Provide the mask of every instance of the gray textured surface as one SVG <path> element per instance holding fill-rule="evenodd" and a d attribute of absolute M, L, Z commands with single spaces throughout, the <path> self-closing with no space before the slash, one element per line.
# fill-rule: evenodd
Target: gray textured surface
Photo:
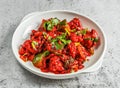
<path fill-rule="evenodd" d="M 120 9 L 120 0 L 0 0 L 0 88 L 120 88 L 120 38 Z M 61 9 L 72 10 L 77 11 L 88 16 L 92 18 L 100 24 L 104 30 L 106 34 L 108 45 L 107 49 L 102 66 L 103 67 L 96 72 L 92 73 L 82 74 L 78 77 L 70 79 L 62 80 L 52 80 L 40 77 L 37 76 L 25 70 L 16 60 L 12 52 L 11 47 L 11 40 L 13 33 L 20 22 L 21 19 L 27 14 L 34 11 L 39 11 L 52 10 L 55 9 Z"/>

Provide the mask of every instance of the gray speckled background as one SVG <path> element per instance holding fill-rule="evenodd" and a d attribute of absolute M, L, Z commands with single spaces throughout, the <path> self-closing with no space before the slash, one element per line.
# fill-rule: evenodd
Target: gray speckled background
<path fill-rule="evenodd" d="M 120 36 L 120 0 L 0 0 L 0 88 L 120 88 Z M 108 44 L 107 49 L 102 66 L 99 70 L 93 73 L 90 73 L 82 74 L 78 77 L 70 79 L 62 80 L 53 80 L 40 77 L 37 76 L 25 70 L 16 60 L 12 52 L 11 45 L 11 41 L 13 33 L 23 17 L 27 14 L 31 12 L 37 11 L 54 10 L 59 9 L 72 10 L 77 11 L 90 17 L 100 24 L 106 34 Z"/>

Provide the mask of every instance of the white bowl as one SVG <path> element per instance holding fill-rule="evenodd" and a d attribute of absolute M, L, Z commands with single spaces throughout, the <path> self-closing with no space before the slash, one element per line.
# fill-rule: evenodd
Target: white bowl
<path fill-rule="evenodd" d="M 88 72 L 92 72 L 98 69 L 101 65 L 103 58 L 104 52 L 105 54 L 106 44 L 105 35 L 103 31 L 98 24 L 89 18 L 80 14 L 80 13 L 75 12 L 71 11 L 61 10 L 55 11 L 56 10 L 52 11 L 38 12 L 36 12 L 29 14 L 23 18 L 23 19 L 20 24 L 15 31 L 13 35 L 12 42 L 12 48 L 13 52 L 16 57 L 16 58 L 21 65 L 26 69 L 31 72 L 39 76 L 40 76 L 53 79 L 62 79 L 71 78 L 76 76 L 81 73 Z M 80 18 L 81 21 L 83 25 L 83 27 L 86 27 L 90 29 L 94 28 L 97 31 L 101 41 L 101 43 L 97 49 L 96 48 L 95 53 L 94 55 L 90 57 L 90 61 L 89 61 L 84 64 L 85 66 L 85 67 L 77 72 L 68 74 L 60 74 L 46 73 L 39 71 L 41 70 L 33 66 L 34 65 L 30 62 L 29 61 L 27 62 L 22 61 L 19 57 L 18 50 L 21 43 L 22 45 L 23 41 L 30 35 L 28 35 L 30 31 L 31 30 L 35 28 L 36 28 L 37 25 L 40 24 L 43 18 L 45 19 L 52 18 L 52 17 L 56 17 L 62 20 L 63 19 L 67 19 L 69 22 L 72 18 L 76 17 Z"/>

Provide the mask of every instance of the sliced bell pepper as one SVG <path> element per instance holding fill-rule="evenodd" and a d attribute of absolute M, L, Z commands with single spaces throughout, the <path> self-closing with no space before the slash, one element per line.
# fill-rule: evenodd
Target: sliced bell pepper
<path fill-rule="evenodd" d="M 36 48 L 36 45 L 38 45 L 38 42 L 34 41 L 32 41 L 31 44 L 34 50 L 38 50 Z"/>
<path fill-rule="evenodd" d="M 71 32 L 70 26 L 67 24 L 65 27 L 65 31 L 66 31 L 69 36 L 70 34 L 70 30 Z"/>
<path fill-rule="evenodd" d="M 41 67 L 42 65 L 42 63 L 43 57 L 47 56 L 49 53 L 49 51 L 45 51 L 45 52 L 38 54 L 35 56 L 32 62 L 36 67 Z"/>

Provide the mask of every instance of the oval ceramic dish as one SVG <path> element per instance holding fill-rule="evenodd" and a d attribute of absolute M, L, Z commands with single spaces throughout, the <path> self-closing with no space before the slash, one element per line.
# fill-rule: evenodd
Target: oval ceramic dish
<path fill-rule="evenodd" d="M 13 52 L 16 57 L 16 58 L 18 61 L 24 68 L 33 73 L 40 76 L 53 79 L 62 79 L 71 78 L 76 76 L 81 73 L 90 72 L 96 71 L 101 65 L 103 58 L 104 52 L 105 54 L 106 44 L 105 35 L 103 31 L 98 24 L 89 18 L 83 15 L 82 15 L 79 13 L 71 11 L 59 10 L 60 11 L 55 10 L 57 11 L 50 11 L 40 12 L 36 12 L 29 14 L 23 18 L 23 19 L 20 24 L 15 31 L 13 35 L 12 42 L 12 48 Z M 38 24 L 40 24 L 40 23 L 44 17 L 44 19 L 52 18 L 55 17 L 56 17 L 62 20 L 65 19 L 67 19 L 69 22 L 72 18 L 76 17 L 80 18 L 81 22 L 83 25 L 83 27 L 86 27 L 90 29 L 94 28 L 97 31 L 100 38 L 100 43 L 99 47 L 95 50 L 95 54 L 94 55 L 90 57 L 90 61 L 86 62 L 85 62 L 84 66 L 85 66 L 84 68 L 76 72 L 68 74 L 59 74 L 47 73 L 41 72 L 39 68 L 34 67 L 32 63 L 28 61 L 29 62 L 25 62 L 19 58 L 18 50 L 20 45 L 25 39 L 29 36 L 30 30 L 37 28 Z"/>

